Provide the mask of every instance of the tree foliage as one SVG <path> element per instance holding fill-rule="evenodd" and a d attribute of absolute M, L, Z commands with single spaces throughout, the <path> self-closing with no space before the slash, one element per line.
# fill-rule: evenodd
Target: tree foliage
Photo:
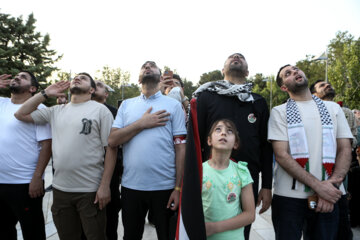
<path fill-rule="evenodd" d="M 336 101 L 340 100 L 344 102 L 344 104 L 350 108 L 359 108 L 360 102 L 360 38 L 356 39 L 350 34 L 347 32 L 338 32 L 335 37 L 330 43 L 328 47 L 328 56 L 329 60 L 328 77 L 336 92 Z"/>
<path fill-rule="evenodd" d="M 287 93 L 284 92 L 280 90 L 277 86 L 274 76 L 270 76 L 264 77 L 262 73 L 258 73 L 253 77 L 249 78 L 249 81 L 253 82 L 254 86 L 252 91 L 255 93 L 259 94 L 263 97 L 264 97 L 269 107 L 273 107 L 282 104 L 288 97 Z"/>
<path fill-rule="evenodd" d="M 108 66 L 104 66 L 102 70 L 97 70 L 95 77 L 96 80 L 100 80 L 104 82 L 114 90 L 114 92 L 110 92 L 107 101 L 108 104 L 112 105 L 117 107 L 118 101 L 137 96 L 140 94 L 140 90 L 137 84 L 129 84 L 130 80 L 130 72 L 124 71 L 120 68 L 111 68 Z"/>
<path fill-rule="evenodd" d="M 223 76 L 220 70 L 216 70 L 206 73 L 202 74 L 199 81 L 197 85 L 199 86 L 207 82 L 220 80 L 223 79 Z"/>
<path fill-rule="evenodd" d="M 188 97 L 189 101 L 192 97 L 193 92 L 198 88 L 194 85 L 193 86 L 193 82 L 185 78 L 183 79 L 184 89 L 184 95 Z"/>
<path fill-rule="evenodd" d="M 57 69 L 54 65 L 62 56 L 57 55 L 56 51 L 49 49 L 50 37 L 48 34 L 43 35 L 39 32 L 37 32 L 35 26 L 36 20 L 33 14 L 30 14 L 25 22 L 23 21 L 22 16 L 18 17 L 12 17 L 8 14 L 0 13 L 0 73 L 3 74 L 5 73 L 15 75 L 21 70 L 26 70 L 34 73 L 41 85 L 46 85 L 46 78 L 50 76 L 53 71 Z M 9 96 L 9 92 L 6 90 L 4 94 Z"/>
<path fill-rule="evenodd" d="M 323 60 L 318 60 L 316 61 L 312 60 L 314 56 L 310 55 L 307 55 L 305 59 L 296 62 L 296 66 L 304 72 L 309 82 L 309 86 L 313 83 L 318 80 L 323 80 L 324 82 L 326 78 L 325 73 L 326 75 L 326 62 Z"/>

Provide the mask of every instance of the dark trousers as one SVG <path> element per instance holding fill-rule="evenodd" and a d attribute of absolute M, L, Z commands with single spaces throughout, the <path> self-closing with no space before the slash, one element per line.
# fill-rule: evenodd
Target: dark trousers
<path fill-rule="evenodd" d="M 98 204 L 94 204 L 96 192 L 82 193 L 64 192 L 57 189 L 53 188 L 53 204 L 51 208 L 53 216 L 54 223 L 58 231 L 59 238 L 62 240 L 79 240 L 83 231 L 88 240 L 106 240 L 106 209 L 99 210 Z"/>
<path fill-rule="evenodd" d="M 337 239 L 340 240 L 351 240 L 353 239 L 353 235 L 350 224 L 349 213 L 349 204 L 347 199 L 347 195 L 342 195 L 339 201 L 338 200 L 339 210 L 339 223 Z"/>
<path fill-rule="evenodd" d="M 36 198 L 30 198 L 29 193 L 29 184 L 0 184 L 0 239 L 13 240 L 17 240 L 17 234 L 16 225 L 19 220 L 21 227 L 24 240 L 31 240 L 35 239 L 44 240 L 46 239 L 44 218 L 42 208 L 42 202 L 43 196 Z"/>
<path fill-rule="evenodd" d="M 253 179 L 253 191 L 255 203 L 255 207 L 256 205 L 258 196 L 259 178 L 259 173 L 255 174 L 251 173 L 251 175 Z M 244 236 L 245 240 L 249 240 L 250 232 L 251 228 L 251 224 L 246 226 L 245 225 L 244 232 Z"/>
<path fill-rule="evenodd" d="M 284 239 L 289 240 L 300 240 L 302 235 L 304 240 L 315 240 L 324 239 L 331 240 L 336 239 L 338 230 L 339 218 L 339 214 L 338 203 L 334 204 L 334 210 L 330 213 L 316 213 L 315 211 L 308 208 L 307 199 L 299 199 L 279 196 L 274 194 L 272 201 L 272 218 L 276 239 L 280 240 Z"/>
<path fill-rule="evenodd" d="M 116 240 L 118 239 L 117 232 L 118 224 L 119 212 L 121 208 L 120 189 L 120 177 L 122 172 L 122 168 L 121 163 L 117 160 L 114 170 L 110 185 L 111 197 L 111 201 L 107 204 L 106 209 L 107 221 L 106 230 L 107 240 Z"/>
<path fill-rule="evenodd" d="M 171 217 L 174 213 L 173 211 L 167 208 L 167 203 L 171 194 L 173 190 L 151 191 L 143 191 L 133 190 L 128 188 L 122 187 L 121 190 L 122 212 L 122 218 L 124 229 L 124 240 L 138 240 L 142 239 L 144 229 L 145 219 L 148 210 L 152 211 L 153 215 L 153 220 L 155 225 L 157 236 L 159 240 L 165 240 L 169 239 L 169 222 Z"/>

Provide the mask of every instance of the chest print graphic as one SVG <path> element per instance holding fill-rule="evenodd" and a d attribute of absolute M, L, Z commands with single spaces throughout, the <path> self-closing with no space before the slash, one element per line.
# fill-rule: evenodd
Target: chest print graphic
<path fill-rule="evenodd" d="M 84 118 L 82 120 L 83 126 L 82 131 L 79 133 L 82 134 L 87 135 L 91 133 L 91 129 L 92 121 L 88 119 Z"/>

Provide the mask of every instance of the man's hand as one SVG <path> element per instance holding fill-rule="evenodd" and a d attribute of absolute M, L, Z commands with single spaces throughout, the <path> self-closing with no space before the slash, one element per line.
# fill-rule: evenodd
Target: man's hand
<path fill-rule="evenodd" d="M 3 74 L 1 75 L 0 76 L 0 88 L 6 88 L 10 83 L 11 79 L 8 79 L 12 76 L 8 74 Z"/>
<path fill-rule="evenodd" d="M 66 90 L 70 87 L 70 82 L 68 81 L 60 81 L 51 85 L 45 89 L 45 93 L 49 96 L 47 97 L 66 97 L 66 94 L 63 92 Z"/>
<path fill-rule="evenodd" d="M 172 194 L 171 194 L 167 204 L 167 208 L 170 208 L 171 210 L 176 211 L 178 207 L 179 203 L 180 191 L 176 190 L 173 190 Z"/>
<path fill-rule="evenodd" d="M 172 79 L 168 77 L 166 78 L 161 80 L 159 86 L 160 84 L 160 89 L 163 94 L 165 94 L 166 89 L 169 87 L 173 87 L 174 84 Z"/>
<path fill-rule="evenodd" d="M 319 197 L 318 199 L 317 206 L 315 210 L 316 212 L 327 213 L 332 212 L 334 207 L 334 204 L 330 203 L 330 202 L 325 200 L 325 199 Z"/>
<path fill-rule="evenodd" d="M 312 189 L 318 194 L 319 198 L 322 198 L 327 201 L 333 204 L 335 204 L 340 198 L 342 194 L 342 193 L 340 190 L 333 186 L 333 182 L 332 182 L 329 180 L 324 180 L 326 181 L 321 181 L 320 184 L 317 185 L 316 189 Z"/>
<path fill-rule="evenodd" d="M 272 199 L 271 190 L 272 189 L 268 189 L 262 188 L 259 192 L 256 206 L 258 207 L 262 201 L 262 207 L 259 212 L 259 214 L 261 214 L 266 211 L 267 211 L 271 204 Z"/>
<path fill-rule="evenodd" d="M 167 121 L 170 120 L 167 118 L 170 114 L 165 111 L 167 110 L 161 110 L 154 113 L 150 113 L 152 109 L 152 107 L 150 107 L 143 115 L 141 119 L 140 120 L 142 125 L 144 129 L 156 127 L 161 126 L 165 126 Z"/>
<path fill-rule="evenodd" d="M 100 185 L 100 186 L 96 194 L 96 195 L 95 199 L 94 204 L 99 203 L 99 207 L 101 211 L 111 200 L 111 195 L 110 188 L 111 187 L 107 186 Z"/>
<path fill-rule="evenodd" d="M 215 223 L 213 222 L 205 222 L 206 232 L 206 236 L 208 237 L 216 233 L 215 228 Z"/>
<path fill-rule="evenodd" d="M 38 177 L 34 176 L 33 177 L 29 185 L 29 194 L 31 198 L 36 198 L 44 195 L 44 187 L 42 177 Z"/>

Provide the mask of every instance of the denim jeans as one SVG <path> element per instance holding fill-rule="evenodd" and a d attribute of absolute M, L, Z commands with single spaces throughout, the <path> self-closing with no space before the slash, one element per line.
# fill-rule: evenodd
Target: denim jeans
<path fill-rule="evenodd" d="M 318 213 L 308 208 L 307 199 L 301 199 L 285 197 L 274 194 L 272 202 L 272 218 L 276 239 L 280 240 L 284 239 L 289 240 L 300 240 L 302 235 L 304 240 L 319 240 L 324 239 L 331 240 L 336 239 L 338 230 L 339 214 L 338 203 L 334 204 L 334 210 L 329 213 Z"/>

